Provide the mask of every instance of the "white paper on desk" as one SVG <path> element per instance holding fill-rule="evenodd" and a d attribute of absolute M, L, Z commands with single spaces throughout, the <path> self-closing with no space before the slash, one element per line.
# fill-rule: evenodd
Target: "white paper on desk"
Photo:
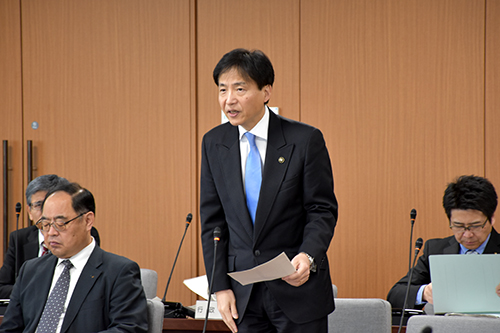
<path fill-rule="evenodd" d="M 207 275 L 197 277 L 193 278 L 184 280 L 183 283 L 192 291 L 201 297 L 206 300 L 208 299 L 208 288 L 209 290 Z"/>
<path fill-rule="evenodd" d="M 253 283 L 265 281 L 269 281 L 281 278 L 290 275 L 296 271 L 294 267 L 291 263 L 286 254 L 284 252 L 279 255 L 273 259 L 265 263 L 248 270 L 230 273 L 228 275 L 243 285 L 247 285 Z"/>

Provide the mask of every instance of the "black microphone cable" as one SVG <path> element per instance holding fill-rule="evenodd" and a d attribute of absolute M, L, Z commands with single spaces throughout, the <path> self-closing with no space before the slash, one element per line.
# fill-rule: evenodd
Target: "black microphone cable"
<path fill-rule="evenodd" d="M 410 269 L 410 273 L 409 278 L 407 285 L 406 293 L 403 306 L 398 332 L 399 333 L 401 332 L 404 316 L 405 313 L 407 300 L 412 279 L 413 271 L 418 254 L 419 253 L 421 249 L 423 244 L 423 240 L 422 238 L 418 238 L 415 244 L 415 255 L 413 261 L 413 263 Z"/>

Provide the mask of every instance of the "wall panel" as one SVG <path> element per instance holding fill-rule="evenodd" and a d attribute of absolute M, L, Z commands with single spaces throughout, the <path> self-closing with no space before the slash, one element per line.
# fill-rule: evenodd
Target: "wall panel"
<path fill-rule="evenodd" d="M 194 147 L 192 91 L 192 21 L 193 1 L 161 1 L 115 0 L 63 1 L 59 0 L 33 1 L 23 1 L 24 130 L 26 139 L 34 140 L 36 176 L 53 172 L 79 183 L 93 192 L 96 199 L 96 226 L 101 235 L 103 249 L 128 257 L 138 262 L 141 267 L 153 269 L 159 273 L 158 293 L 161 297 L 183 232 L 187 213 L 196 211 L 196 205 L 192 201 L 194 188 Z M 167 299 L 193 304 L 195 299 L 190 291 L 181 284 L 183 280 L 197 275 L 196 231 L 189 230 L 171 284 Z M 30 128 L 33 121 L 39 122 L 38 130 Z"/>
<path fill-rule="evenodd" d="M 446 236 L 450 234 L 441 205 L 442 194 L 446 184 L 459 174 L 484 174 L 483 112 L 484 30 L 484 1 L 433 0 L 413 2 L 392 0 L 368 1 L 301 1 L 301 120 L 319 127 L 325 135 L 332 159 L 340 210 L 339 221 L 330 251 L 333 282 L 339 286 L 339 297 L 386 297 L 389 287 L 408 271 L 408 261 L 411 209 L 416 208 L 418 212 L 413 239 Z"/>
<path fill-rule="evenodd" d="M 500 191 L 500 116 L 500 64 L 499 58 L 500 50 L 500 0 L 488 0 L 486 3 L 486 55 L 485 78 L 486 89 L 485 100 L 485 174 L 493 183 L 496 186 L 497 192 Z"/>
<path fill-rule="evenodd" d="M 8 140 L 8 171 L 7 193 L 8 205 L 4 212 L 3 202 L 4 198 L 3 191 L 3 179 L 1 180 L 0 201 L 1 220 L 0 235 L 2 241 L 4 239 L 3 230 L 3 214 L 7 212 L 8 220 L 8 233 L 16 229 L 15 207 L 17 202 L 22 203 L 23 207 L 18 226 L 22 227 L 25 214 L 24 192 L 22 186 L 22 179 L 24 172 L 22 161 L 23 151 L 22 128 L 22 106 L 21 55 L 21 20 L 19 0 L 2 0 L 0 4 L 0 152 L 3 148 L 3 140 Z M 0 240 L 0 254 L 3 259 L 3 242 Z M 4 170 L 0 166 L 2 178 Z M 3 166 L 3 155 L 1 159 Z"/>

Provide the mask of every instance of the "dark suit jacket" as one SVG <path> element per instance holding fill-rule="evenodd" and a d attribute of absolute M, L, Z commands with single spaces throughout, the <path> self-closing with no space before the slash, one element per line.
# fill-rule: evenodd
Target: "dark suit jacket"
<path fill-rule="evenodd" d="M 442 239 L 430 239 L 425 243 L 423 255 L 419 258 L 414 270 L 410 287 L 407 304 L 412 308 L 421 309 L 426 304 L 414 306 L 419 288 L 423 285 L 431 283 L 429 263 L 429 256 L 437 254 L 456 254 L 460 253 L 460 247 L 454 236 L 452 236 Z M 393 308 L 403 308 L 404 300 L 406 293 L 407 285 L 410 273 L 409 271 L 407 275 L 397 282 L 390 290 L 387 297 Z M 495 229 L 492 229 L 491 235 L 484 251 L 485 254 L 493 254 L 500 253 L 500 236 Z"/>
<path fill-rule="evenodd" d="M 17 265 L 17 273 L 25 261 L 38 257 L 39 248 L 40 244 L 38 242 L 38 228 L 34 225 L 11 232 L 9 239 L 9 246 L 4 258 L 4 262 L 0 270 L 0 299 L 9 299 L 15 281 L 16 263 Z M 92 226 L 91 234 L 95 239 L 97 244 L 100 245 L 100 239 L 98 231 Z M 17 249 L 17 257 L 16 254 L 16 247 Z"/>
<path fill-rule="evenodd" d="M 107 252 L 96 246 L 83 270 L 73 293 L 64 318 L 61 333 L 70 332 L 78 332 L 85 333 L 102 331 L 111 332 L 147 332 L 147 304 L 140 278 L 140 269 L 136 263 L 126 258 Z M 47 299 L 57 260 L 58 258 L 51 254 L 30 260 L 24 263 L 12 292 L 10 301 L 0 328 L 0 332 L 35 332 L 37 326 Z"/>
<path fill-rule="evenodd" d="M 268 111 L 270 115 L 266 157 L 258 206 L 254 227 L 248 212 L 242 180 L 238 128 L 229 123 L 223 124 L 209 131 L 203 138 L 201 176 L 201 199 L 200 204 L 203 250 L 207 276 L 211 277 L 214 256 L 213 231 L 218 225 L 223 232 L 217 250 L 217 259 L 213 292 L 232 288 L 236 298 L 239 321 L 243 317 L 253 285 L 244 286 L 226 276 L 228 272 L 245 270 L 268 261 L 284 251 L 290 259 L 302 251 L 315 258 L 318 268 L 316 273 L 311 272 L 308 282 L 297 288 L 279 279 L 265 283 L 287 317 L 298 323 L 304 323 L 324 317 L 334 309 L 332 288 L 326 252 L 332 239 L 337 218 L 337 202 L 334 194 L 331 164 L 322 134 L 319 130 L 308 125 L 287 119 Z"/>

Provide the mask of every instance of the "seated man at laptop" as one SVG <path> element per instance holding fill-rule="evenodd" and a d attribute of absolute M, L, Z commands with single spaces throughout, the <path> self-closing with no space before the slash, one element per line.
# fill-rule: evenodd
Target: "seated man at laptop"
<path fill-rule="evenodd" d="M 449 184 L 444 193 L 443 206 L 449 221 L 449 226 L 454 235 L 443 239 L 430 239 L 425 243 L 424 252 L 415 266 L 410 287 L 406 308 L 422 309 L 428 303 L 433 303 L 431 278 L 429 264 L 429 256 L 437 254 L 489 254 L 500 253 L 500 236 L 493 227 L 495 223 L 494 213 L 497 206 L 497 195 L 494 187 L 486 178 L 475 176 L 461 176 L 454 182 Z M 390 290 L 387 297 L 393 308 L 403 308 L 410 271 L 406 276 L 397 282 Z"/>

